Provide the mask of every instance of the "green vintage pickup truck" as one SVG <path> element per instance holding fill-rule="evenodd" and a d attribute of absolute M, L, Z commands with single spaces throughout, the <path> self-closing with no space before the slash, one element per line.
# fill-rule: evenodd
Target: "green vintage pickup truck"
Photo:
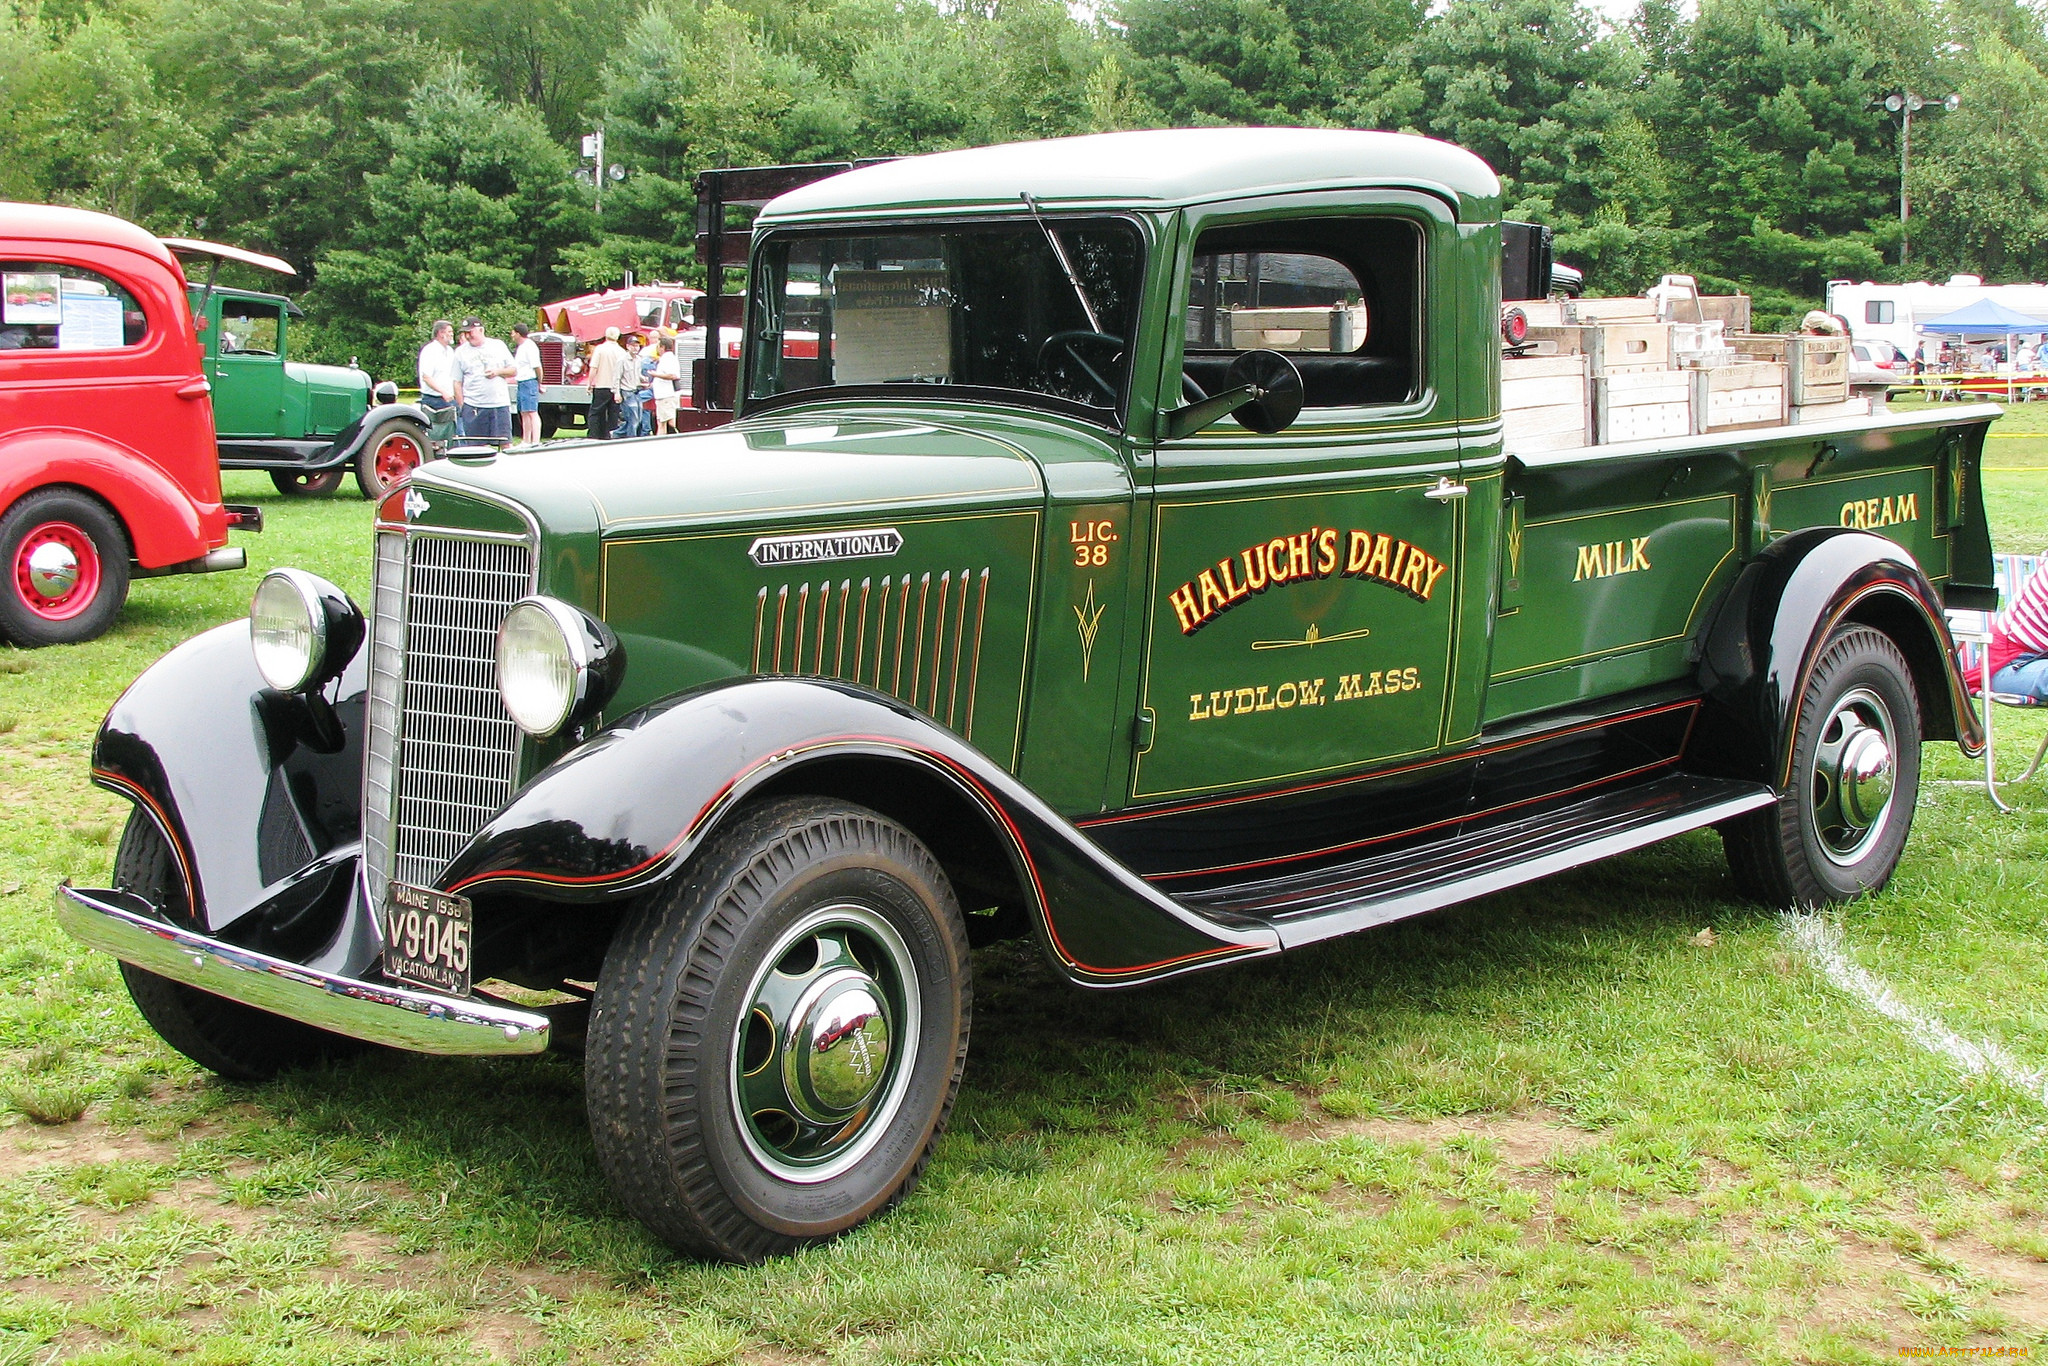
<path fill-rule="evenodd" d="M 416 405 L 400 403 L 395 382 L 375 383 L 358 367 L 313 364 L 291 358 L 292 322 L 304 314 L 283 295 L 220 286 L 217 274 L 225 261 L 285 275 L 297 273 L 282 259 L 225 245 L 188 239 L 162 239 L 189 271 L 188 298 L 203 350 L 204 372 L 209 383 L 221 469 L 266 470 L 279 492 L 292 497 L 331 494 L 352 469 L 364 498 L 378 498 L 430 456 L 429 416 Z"/>
<path fill-rule="evenodd" d="M 1709 825 L 1723 834 L 1739 891 L 1777 903 L 1830 903 L 1882 887 L 1909 836 L 1924 737 L 1982 743 L 1952 663 L 1943 606 L 1985 602 L 1992 568 L 1977 468 L 1992 407 L 1850 418 L 1518 454 L 1504 448 L 1500 393 L 1503 230 L 1497 177 L 1465 151 L 1412 137 L 1344 131 L 1210 130 L 1119 134 L 909 158 L 824 179 L 770 203 L 753 229 L 738 421 L 704 434 L 437 461 L 381 502 L 369 604 L 297 570 L 265 579 L 249 618 L 179 646 L 118 701 L 97 741 L 94 777 L 135 802 L 111 890 L 61 889 L 58 913 L 76 938 L 117 955 L 140 1011 L 177 1049 L 229 1077 L 256 1078 L 367 1042 L 431 1052 L 508 1055 L 582 1043 L 595 1148 L 623 1204 L 674 1247 L 710 1257 L 759 1258 L 850 1228 L 905 1194 L 943 1129 L 968 1052 L 971 944 L 1025 934 L 1079 987 L 1126 988 L 1347 935 Z M 1515 279 L 1529 279 L 1530 238 L 1516 232 Z"/>

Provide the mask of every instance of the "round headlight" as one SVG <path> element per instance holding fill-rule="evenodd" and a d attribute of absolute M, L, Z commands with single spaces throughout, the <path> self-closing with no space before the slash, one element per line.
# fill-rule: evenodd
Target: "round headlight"
<path fill-rule="evenodd" d="M 353 658 L 364 635 L 362 613 L 339 587 L 298 569 L 278 569 L 266 575 L 253 596 L 250 613 L 252 651 L 259 670 L 268 686 L 280 691 L 309 691 L 339 674 Z"/>
<path fill-rule="evenodd" d="M 603 624 L 561 601 L 538 595 L 513 604 L 499 630 L 497 648 L 497 683 L 506 710 L 519 728 L 539 739 L 553 734 L 570 721 L 599 709 L 611 694 L 623 658 L 615 638 Z"/>
<path fill-rule="evenodd" d="M 252 646 L 258 669 L 269 686 L 280 691 L 296 691 L 317 675 L 326 655 L 326 615 L 308 576 L 296 570 L 278 570 L 266 575 L 253 596 L 250 613 Z"/>

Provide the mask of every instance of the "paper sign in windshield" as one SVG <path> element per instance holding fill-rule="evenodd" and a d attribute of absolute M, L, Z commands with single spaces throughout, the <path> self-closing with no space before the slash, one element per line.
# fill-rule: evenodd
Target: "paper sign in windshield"
<path fill-rule="evenodd" d="M 838 385 L 901 382 L 949 382 L 952 376 L 951 320 L 953 296 L 943 270 L 862 271 L 841 268 L 833 273 L 833 382 Z"/>
<path fill-rule="evenodd" d="M 61 278 L 57 273 L 7 272 L 0 279 L 0 288 L 4 288 L 4 303 L 0 303 L 0 321 L 8 325 L 53 325 L 61 322 L 62 314 Z"/>

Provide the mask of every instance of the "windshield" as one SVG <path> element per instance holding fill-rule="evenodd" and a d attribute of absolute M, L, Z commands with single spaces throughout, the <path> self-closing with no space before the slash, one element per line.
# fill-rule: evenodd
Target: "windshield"
<path fill-rule="evenodd" d="M 1141 239 L 1134 225 L 1119 219 L 1050 220 L 1080 284 L 1078 293 L 1037 220 L 1026 218 L 983 224 L 936 226 L 917 233 L 780 234 L 765 245 L 754 285 L 748 393 L 753 400 L 830 387 L 912 384 L 1004 390 L 1059 400 L 1108 419 L 1121 410 L 1128 376 L 1128 347 L 1140 289 Z"/>

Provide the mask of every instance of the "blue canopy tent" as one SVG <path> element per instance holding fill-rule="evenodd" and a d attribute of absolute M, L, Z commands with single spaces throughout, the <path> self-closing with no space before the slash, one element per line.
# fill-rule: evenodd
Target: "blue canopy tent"
<path fill-rule="evenodd" d="M 2048 332 L 2048 320 L 2020 313 L 1989 298 L 1982 298 L 1954 312 L 1918 324 L 1918 330 L 1942 335 L 2008 337 L 2018 334 Z"/>
<path fill-rule="evenodd" d="M 2003 338 L 2003 355 L 2009 361 L 2016 358 L 2013 337 L 2024 334 L 2048 334 L 2048 320 L 2021 313 L 1985 296 L 1949 314 L 1917 324 L 1916 330 L 1922 333 L 1964 338 Z M 2009 400 L 2015 397 L 2011 373 L 2008 369 L 2004 382 Z"/>

